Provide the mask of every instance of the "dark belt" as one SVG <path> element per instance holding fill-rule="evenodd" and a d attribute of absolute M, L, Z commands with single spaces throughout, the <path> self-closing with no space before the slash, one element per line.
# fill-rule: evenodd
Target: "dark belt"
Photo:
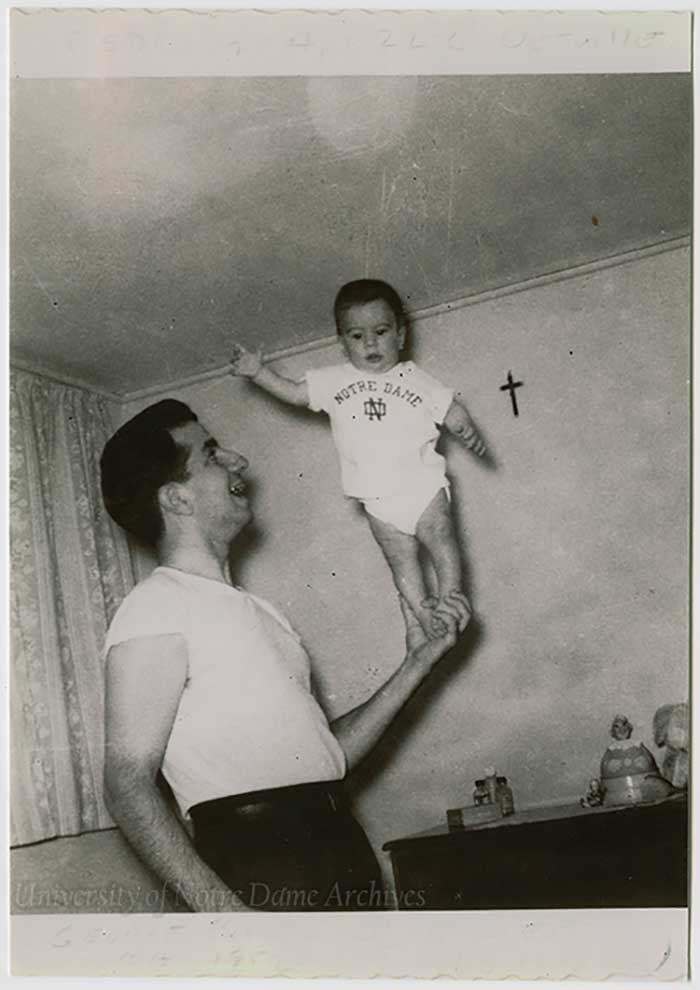
<path fill-rule="evenodd" d="M 220 798 L 196 804 L 189 809 L 189 813 L 196 827 L 205 827 L 222 821 L 227 815 L 264 816 L 299 814 L 337 813 L 349 809 L 341 780 L 301 784 L 255 791 Z"/>

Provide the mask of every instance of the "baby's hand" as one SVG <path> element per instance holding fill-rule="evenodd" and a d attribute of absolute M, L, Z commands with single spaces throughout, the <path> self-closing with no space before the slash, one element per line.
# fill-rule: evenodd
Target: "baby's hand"
<path fill-rule="evenodd" d="M 464 439 L 464 443 L 467 448 L 472 451 L 475 455 L 480 457 L 484 455 L 486 451 L 486 447 L 483 441 L 474 428 L 466 436 Z"/>
<path fill-rule="evenodd" d="M 233 374 L 241 377 L 254 378 L 258 375 L 263 366 L 262 349 L 260 348 L 253 352 L 247 350 L 239 344 L 234 341 L 231 359 L 231 365 Z"/>

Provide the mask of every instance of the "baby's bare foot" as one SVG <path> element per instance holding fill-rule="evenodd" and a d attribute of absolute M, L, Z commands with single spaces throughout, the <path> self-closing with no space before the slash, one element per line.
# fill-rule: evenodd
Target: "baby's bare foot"
<path fill-rule="evenodd" d="M 431 637 L 438 638 L 446 634 L 448 627 L 446 623 L 436 609 L 431 618 Z"/>
<path fill-rule="evenodd" d="M 449 605 L 457 602 L 466 610 L 467 616 L 466 621 L 468 622 L 472 614 L 472 607 L 466 595 L 459 589 L 451 589 L 437 599 L 434 609 L 434 618 L 445 626 L 444 616 L 448 616 L 453 615 Z"/>
<path fill-rule="evenodd" d="M 434 596 L 427 598 L 421 603 L 422 613 L 419 620 L 428 639 L 436 639 L 445 635 L 448 630 L 448 625 L 438 613 L 439 599 Z"/>

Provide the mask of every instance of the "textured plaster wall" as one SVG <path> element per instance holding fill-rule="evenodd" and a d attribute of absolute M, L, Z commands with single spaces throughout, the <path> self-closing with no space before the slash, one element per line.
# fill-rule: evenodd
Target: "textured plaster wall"
<path fill-rule="evenodd" d="M 446 659 L 404 712 L 387 739 L 354 780 L 357 807 L 375 845 L 441 823 L 446 808 L 469 802 L 473 780 L 491 763 L 511 779 L 517 804 L 577 799 L 597 769 L 614 712 L 625 712 L 648 742 L 655 707 L 687 696 L 688 383 L 689 257 L 682 249 L 422 320 L 413 327 L 413 356 L 429 371 L 462 392 L 489 445 L 495 464 L 487 467 L 455 445 L 447 444 L 455 516 L 477 619 L 461 650 Z M 360 513 L 341 494 L 329 429 L 323 418 L 286 408 L 233 378 L 170 391 L 192 405 L 216 436 L 248 455 L 257 523 L 241 542 L 236 580 L 282 606 L 302 635 L 316 664 L 317 677 L 330 714 L 338 714 L 364 700 L 402 659 L 402 626 L 389 575 Z M 292 375 L 337 358 L 333 347 L 281 362 Z M 509 369 L 525 384 L 518 390 L 520 417 L 514 418 L 508 396 L 499 390 Z M 153 399 L 126 404 L 125 419 Z"/>

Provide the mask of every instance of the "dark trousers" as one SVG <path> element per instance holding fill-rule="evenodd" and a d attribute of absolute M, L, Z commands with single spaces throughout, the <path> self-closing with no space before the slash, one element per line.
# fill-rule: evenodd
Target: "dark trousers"
<path fill-rule="evenodd" d="M 194 844 L 199 855 L 249 907 L 268 911 L 334 911 L 375 910 L 385 908 L 380 868 L 364 831 L 352 815 L 340 781 L 290 786 L 218 799 L 193 806 L 190 813 L 194 826 Z"/>

